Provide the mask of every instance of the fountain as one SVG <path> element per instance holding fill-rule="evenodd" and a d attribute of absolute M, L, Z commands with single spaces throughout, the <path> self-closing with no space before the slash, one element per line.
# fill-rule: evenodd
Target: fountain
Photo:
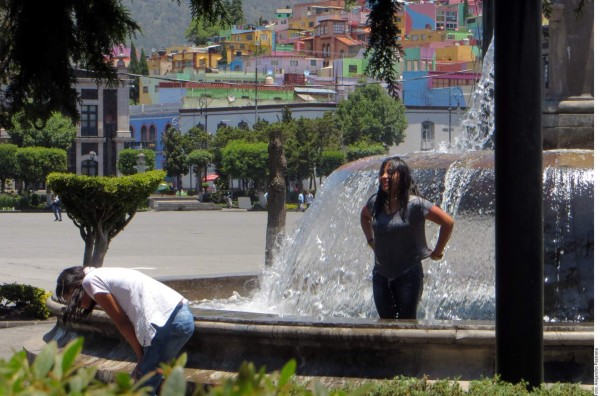
<path fill-rule="evenodd" d="M 370 275 L 373 255 L 365 243 L 358 221 L 361 206 L 376 189 L 377 173 L 382 157 L 367 158 L 345 165 L 330 175 L 296 231 L 282 245 L 273 266 L 260 274 L 194 279 L 164 279 L 168 284 L 195 302 L 196 331 L 188 346 L 188 377 L 191 381 L 208 382 L 218 380 L 219 373 L 236 371 L 244 359 L 271 370 L 279 369 L 292 357 L 298 361 L 297 374 L 305 376 L 388 378 L 398 375 L 437 378 L 477 379 L 495 374 L 494 291 L 494 197 L 493 140 L 482 128 L 492 130 L 493 71 L 488 68 L 480 86 L 478 105 L 464 120 L 467 140 L 460 144 L 462 151 L 414 153 L 405 156 L 424 195 L 453 215 L 457 223 L 443 262 L 423 262 L 426 273 L 423 297 L 416 321 L 378 320 L 372 298 Z M 575 150 L 544 151 L 545 314 L 544 343 L 544 370 L 546 382 L 562 381 L 593 383 L 593 150 Z M 99 366 L 99 374 L 109 381 L 116 370 L 131 370 L 136 359 L 103 312 L 98 312 L 87 322 L 64 326 L 60 323 L 43 338 L 45 342 L 53 338 L 63 344 L 77 335 L 87 335 L 82 362 Z M 41 343 L 25 347 L 33 355 L 42 347 Z M 61 305 L 49 300 L 50 309 L 60 314 Z M 431 226 L 427 230 L 431 239 L 436 229 Z"/>

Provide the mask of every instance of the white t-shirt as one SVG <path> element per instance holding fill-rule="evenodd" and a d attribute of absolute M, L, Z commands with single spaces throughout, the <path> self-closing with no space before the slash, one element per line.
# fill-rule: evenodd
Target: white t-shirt
<path fill-rule="evenodd" d="M 138 271 L 124 268 L 117 268 L 103 267 L 91 270 L 84 278 L 82 284 L 85 291 L 91 296 L 100 293 L 110 293 L 122 308 L 133 325 L 138 340 L 142 346 L 149 346 L 156 332 L 152 324 L 162 328 L 180 301 L 188 302 L 179 293 L 160 282 Z"/>

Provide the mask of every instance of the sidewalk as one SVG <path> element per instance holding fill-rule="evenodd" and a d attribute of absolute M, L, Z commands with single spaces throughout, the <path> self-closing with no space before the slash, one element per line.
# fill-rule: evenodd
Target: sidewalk
<path fill-rule="evenodd" d="M 150 212 L 137 213 L 129 225 L 113 239 L 103 266 L 118 266 L 137 269 L 153 277 L 174 276 L 195 276 L 237 273 L 259 272 L 263 268 L 266 233 L 267 212 L 252 212 L 237 210 L 222 211 Z M 81 264 L 84 246 L 79 230 L 64 213 L 62 222 L 54 222 L 52 213 L 0 213 L 0 282 L 26 284 L 53 291 L 57 275 L 65 268 Z M 3 322 L 0 322 L 0 359 L 7 359 L 29 339 L 40 337 L 53 327 L 54 320 L 23 326 L 3 328 Z M 303 213 L 288 212 L 286 226 L 288 233 L 292 233 Z"/>

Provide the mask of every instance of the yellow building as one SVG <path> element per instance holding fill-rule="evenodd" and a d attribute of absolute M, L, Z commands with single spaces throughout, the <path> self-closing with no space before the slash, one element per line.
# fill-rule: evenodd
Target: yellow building
<path fill-rule="evenodd" d="M 273 30 L 252 30 L 231 34 L 231 39 L 223 43 L 225 46 L 227 54 L 227 62 L 230 63 L 237 57 L 255 56 L 256 54 L 267 55 L 271 54 L 273 42 Z"/>
<path fill-rule="evenodd" d="M 432 43 L 441 42 L 445 41 L 447 37 L 448 32 L 441 30 L 420 29 L 416 30 L 412 30 L 405 40 L 402 41 L 402 47 L 420 47 L 427 46 Z"/>
<path fill-rule="evenodd" d="M 207 69 L 216 69 L 220 60 L 222 59 L 221 50 L 221 45 L 213 45 L 201 48 L 197 47 L 189 47 L 183 51 L 178 53 L 171 53 L 172 70 L 175 72 L 182 72 L 186 68 L 192 68 L 195 70 L 205 71 Z"/>
<path fill-rule="evenodd" d="M 435 51 L 435 57 L 437 61 L 469 62 L 473 62 L 476 61 L 476 57 L 473 52 L 471 46 L 467 45 L 458 45 L 460 46 L 455 46 L 436 48 Z"/>

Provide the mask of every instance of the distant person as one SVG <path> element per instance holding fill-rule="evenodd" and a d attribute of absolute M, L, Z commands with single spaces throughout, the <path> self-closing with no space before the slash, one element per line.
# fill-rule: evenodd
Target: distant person
<path fill-rule="evenodd" d="M 158 370 L 160 362 L 167 362 L 176 357 L 192 335 L 194 330 L 194 320 L 185 298 L 177 292 L 160 282 L 138 271 L 124 268 L 105 267 L 99 268 L 76 266 L 64 270 L 57 279 L 56 294 L 57 299 L 67 305 L 63 315 L 63 321 L 80 320 L 89 316 L 97 303 L 110 318 L 136 354 L 138 362 L 131 376 L 136 380 L 146 374 Z M 162 373 L 157 373 L 146 382 L 157 394 L 162 378 Z"/>
<path fill-rule="evenodd" d="M 51 206 L 55 219 L 54 221 L 62 221 L 62 207 L 60 197 L 57 195 L 55 195 L 52 202 Z"/>
<path fill-rule="evenodd" d="M 416 319 L 417 308 L 423 289 L 423 274 L 422 259 L 429 258 L 436 261 L 442 259 L 444 250 L 452 232 L 454 221 L 451 216 L 420 195 L 411 175 L 410 169 L 404 161 L 395 155 L 384 160 L 379 171 L 379 185 L 377 193 L 370 197 L 360 213 L 361 226 L 368 244 L 374 251 L 375 263 L 372 275 L 374 300 L 378 314 L 383 319 Z M 433 250 L 429 249 L 425 234 L 425 220 L 432 221 L 440 226 L 437 242 Z"/>
<path fill-rule="evenodd" d="M 308 209 L 312 203 L 314 198 L 314 197 L 310 190 L 307 193 L 305 198 L 306 202 L 306 208 Z"/>
<path fill-rule="evenodd" d="M 302 192 L 299 192 L 298 197 L 298 204 L 297 211 L 304 211 L 304 196 Z"/>

